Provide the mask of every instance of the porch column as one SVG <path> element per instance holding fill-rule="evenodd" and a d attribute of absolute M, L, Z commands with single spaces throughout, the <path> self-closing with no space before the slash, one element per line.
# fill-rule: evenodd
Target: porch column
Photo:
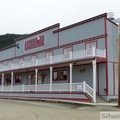
<path fill-rule="evenodd" d="M 53 67 L 51 65 L 50 70 L 50 93 L 52 90 L 52 82 L 53 76 L 52 71 L 53 73 Z"/>
<path fill-rule="evenodd" d="M 92 61 L 93 69 L 93 102 L 96 103 L 96 60 L 94 60 Z"/>
<path fill-rule="evenodd" d="M 13 72 L 11 72 L 11 91 L 12 93 L 13 81 Z"/>
<path fill-rule="evenodd" d="M 72 63 L 69 64 L 70 70 L 70 92 L 72 92 L 72 66 L 73 68 Z"/>
<path fill-rule="evenodd" d="M 2 90 L 1 90 L 3 93 L 4 81 L 4 74 L 2 72 Z"/>
<path fill-rule="evenodd" d="M 35 92 L 37 92 L 37 86 L 38 74 L 38 69 L 36 67 L 35 72 Z"/>

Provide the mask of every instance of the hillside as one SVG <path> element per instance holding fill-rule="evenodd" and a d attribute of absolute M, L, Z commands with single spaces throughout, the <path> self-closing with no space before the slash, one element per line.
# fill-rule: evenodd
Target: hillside
<path fill-rule="evenodd" d="M 14 39 L 18 38 L 24 35 L 16 34 L 6 34 L 4 35 L 0 35 L 0 49 L 10 45 L 14 43 Z"/>

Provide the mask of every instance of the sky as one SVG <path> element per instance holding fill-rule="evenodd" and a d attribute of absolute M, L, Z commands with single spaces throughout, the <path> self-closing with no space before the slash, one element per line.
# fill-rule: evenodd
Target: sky
<path fill-rule="evenodd" d="M 57 23 L 60 23 L 60 28 L 64 27 L 71 24 L 90 18 L 103 13 L 114 12 L 114 17 L 116 18 L 120 18 L 120 0 L 0 0 L 0 35 L 7 34 L 7 33 L 24 34 L 28 34 L 39 30 Z"/>

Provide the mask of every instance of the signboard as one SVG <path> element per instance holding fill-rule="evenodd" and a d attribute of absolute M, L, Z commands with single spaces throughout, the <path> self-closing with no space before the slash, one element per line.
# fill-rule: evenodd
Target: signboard
<path fill-rule="evenodd" d="M 25 41 L 24 50 L 26 51 L 31 50 L 36 48 L 43 47 L 45 44 L 45 36 L 43 35 L 36 37 L 32 39 Z"/>

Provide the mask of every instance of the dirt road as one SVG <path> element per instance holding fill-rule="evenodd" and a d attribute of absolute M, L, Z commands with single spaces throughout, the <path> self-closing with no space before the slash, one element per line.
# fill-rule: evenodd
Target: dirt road
<path fill-rule="evenodd" d="M 100 118 L 100 111 L 115 110 L 119 110 L 118 108 L 112 107 L 107 107 L 107 108 L 102 106 L 96 107 L 92 107 L 86 106 L 86 107 L 66 105 L 64 104 L 59 104 L 59 105 L 51 103 L 35 102 L 21 101 L 5 100 L 1 99 L 3 100 L 0 100 L 0 120 L 99 120 Z"/>

